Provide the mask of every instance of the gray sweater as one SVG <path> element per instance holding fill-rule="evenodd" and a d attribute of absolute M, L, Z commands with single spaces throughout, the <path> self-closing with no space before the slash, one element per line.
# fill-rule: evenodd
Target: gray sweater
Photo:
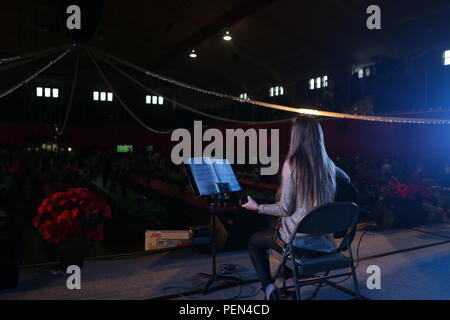
<path fill-rule="evenodd" d="M 301 219 L 307 214 L 306 209 L 301 207 L 297 199 L 297 195 L 295 179 L 295 168 L 283 183 L 280 199 L 276 204 L 264 204 L 259 206 L 259 213 L 281 217 L 281 226 L 279 230 L 279 234 L 284 242 L 288 242 L 292 233 Z M 315 235 L 302 234 L 298 233 L 295 237 L 293 244 L 296 247 L 315 251 L 326 252 L 333 252 L 336 248 L 336 244 L 331 234 Z M 337 167 L 336 168 L 336 180 L 339 181 L 341 179 L 349 182 L 350 180 L 348 176 L 344 171 Z"/>

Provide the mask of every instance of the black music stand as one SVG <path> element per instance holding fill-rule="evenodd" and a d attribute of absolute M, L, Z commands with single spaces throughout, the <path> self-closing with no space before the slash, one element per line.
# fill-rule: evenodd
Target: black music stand
<path fill-rule="evenodd" d="M 186 171 L 191 186 L 194 192 L 198 197 L 203 196 L 208 196 L 208 206 L 212 221 L 211 247 L 212 257 L 212 270 L 211 274 L 200 273 L 198 274 L 209 278 L 203 290 L 203 294 L 207 294 L 212 291 L 213 285 L 216 281 L 225 280 L 241 283 L 243 281 L 237 277 L 230 276 L 217 273 L 216 255 L 217 251 L 216 234 L 216 221 L 217 217 L 215 208 L 226 205 L 237 201 L 230 197 L 230 193 L 241 190 L 230 164 L 224 160 L 219 164 L 215 164 L 208 158 L 208 164 L 201 164 L 204 166 L 211 166 L 207 172 L 198 170 L 196 166 L 191 164 L 186 166 Z"/>
<path fill-rule="evenodd" d="M 205 286 L 203 290 L 203 294 L 207 294 L 212 291 L 212 287 L 215 282 L 221 280 L 226 280 L 240 283 L 243 281 L 237 277 L 229 276 L 227 275 L 217 274 L 216 254 L 217 250 L 216 233 L 217 233 L 216 226 L 216 221 L 217 217 L 215 208 L 226 205 L 229 199 L 229 193 L 225 192 L 208 196 L 209 211 L 211 215 L 212 221 L 211 249 L 212 255 L 212 270 L 211 274 L 200 273 L 198 274 L 202 276 L 209 277 L 209 279 Z"/>

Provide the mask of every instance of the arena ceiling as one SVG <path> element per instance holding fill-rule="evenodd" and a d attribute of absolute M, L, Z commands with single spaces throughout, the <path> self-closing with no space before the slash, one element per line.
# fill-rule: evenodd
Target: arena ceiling
<path fill-rule="evenodd" d="M 295 83 L 317 74 L 331 73 L 380 57 L 392 59 L 407 59 L 441 47 L 450 46 L 449 34 L 450 28 L 450 2 L 446 0 L 386 0 L 382 1 L 362 0 L 323 0 L 311 1 L 289 0 L 223 0 L 219 1 L 197 0 L 138 0 L 134 1 L 108 0 L 103 2 L 77 0 L 69 3 L 82 3 L 89 10 L 86 16 L 90 23 L 83 40 L 91 45 L 150 69 L 201 86 L 234 94 L 241 92 L 254 92 L 274 84 Z M 16 0 L 0 2 L 0 39 L 0 55 L 6 56 L 43 49 L 63 43 L 73 42 L 74 38 L 65 31 L 63 6 L 70 1 L 38 0 L 32 1 Z M 382 12 L 382 29 L 374 31 L 366 29 L 366 8 L 372 4 L 380 5 Z M 64 61 L 57 67 L 70 73 L 73 68 L 73 61 Z M 226 30 L 230 31 L 233 39 L 228 42 L 221 39 Z M 193 48 L 199 56 L 194 60 L 187 56 Z M 85 60 L 83 68 L 93 68 Z"/>

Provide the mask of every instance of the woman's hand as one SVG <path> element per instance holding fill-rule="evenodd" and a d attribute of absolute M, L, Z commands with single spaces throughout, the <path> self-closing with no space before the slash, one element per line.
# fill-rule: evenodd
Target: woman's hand
<path fill-rule="evenodd" d="M 242 207 L 248 210 L 257 211 L 258 209 L 258 204 L 254 199 L 249 196 L 247 196 L 247 200 L 248 200 L 244 205 L 243 203 Z"/>

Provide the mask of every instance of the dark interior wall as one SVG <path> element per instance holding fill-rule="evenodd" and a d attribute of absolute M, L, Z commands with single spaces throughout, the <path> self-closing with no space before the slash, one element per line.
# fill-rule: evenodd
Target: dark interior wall
<path fill-rule="evenodd" d="M 450 159 L 450 126 L 446 125 L 392 124 L 352 120 L 331 119 L 322 121 L 325 135 L 327 150 L 333 156 L 363 156 L 376 158 L 389 157 L 445 161 Z M 118 144 L 131 144 L 139 148 L 152 144 L 163 153 L 170 155 L 171 148 L 176 142 L 170 142 L 170 134 L 166 135 L 155 134 L 141 128 L 96 127 L 90 126 L 68 128 L 63 138 L 71 147 L 96 148 L 114 147 Z M 46 138 L 51 141 L 52 134 L 51 126 L 21 125 L 0 125 L 0 143 L 19 146 L 25 146 L 44 142 Z M 289 142 L 289 122 L 277 125 L 263 126 L 254 126 L 254 128 L 273 128 L 280 129 L 280 150 L 283 154 Z M 239 126 L 219 126 L 220 129 L 241 127 Z"/>

